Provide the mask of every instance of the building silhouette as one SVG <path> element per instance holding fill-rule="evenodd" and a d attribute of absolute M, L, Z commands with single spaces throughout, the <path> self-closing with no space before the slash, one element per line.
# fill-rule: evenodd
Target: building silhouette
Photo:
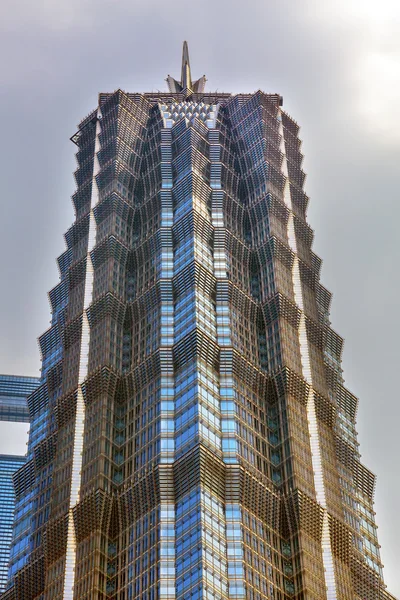
<path fill-rule="evenodd" d="M 344 386 L 341 365 L 343 340 L 329 325 L 331 294 L 320 283 L 321 260 L 312 250 L 313 232 L 306 220 L 307 203 L 298 124 L 283 110 L 280 94 L 230 94 L 205 91 L 206 77 L 193 81 L 185 42 L 180 81 L 168 76 L 168 93 L 100 93 L 98 107 L 82 121 L 72 140 L 77 146 L 77 190 L 73 196 L 76 218 L 65 236 L 67 248 L 59 258 L 60 282 L 51 292 L 52 326 L 40 339 L 43 362 L 42 384 L 28 400 L 32 421 L 29 459 L 16 478 L 17 498 L 30 497 L 34 503 L 28 561 L 13 574 L 6 599 L 222 600 L 226 599 L 371 600 L 391 598 L 384 585 L 373 511 L 374 475 L 360 461 L 355 427 L 357 400 Z"/>
<path fill-rule="evenodd" d="M 15 509 L 15 496 L 13 484 L 13 477 L 15 473 L 26 461 L 26 456 L 0 454 L 0 593 L 5 590 L 7 584 Z M 0 375 L 0 421 L 7 422 L 22 422 L 29 423 L 29 414 L 27 404 L 27 397 L 39 384 L 39 379 L 34 377 L 4 375 Z M 23 519 L 23 528 L 19 520 L 19 525 L 16 529 L 18 543 L 22 538 L 27 529 L 27 522 Z"/>

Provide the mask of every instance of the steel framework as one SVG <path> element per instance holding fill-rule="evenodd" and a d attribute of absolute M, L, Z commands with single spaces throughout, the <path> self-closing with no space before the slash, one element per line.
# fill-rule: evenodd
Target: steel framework
<path fill-rule="evenodd" d="M 59 259 L 60 282 L 50 293 L 53 317 L 51 328 L 39 339 L 43 358 L 43 384 L 28 400 L 32 418 L 44 415 L 48 435 L 36 445 L 34 458 L 16 476 L 16 494 L 35 493 L 40 501 L 32 523 L 30 560 L 15 574 L 6 600 L 167 599 L 383 600 L 391 598 L 384 586 L 373 512 L 374 475 L 360 462 L 355 427 L 357 400 L 343 385 L 341 364 L 343 339 L 331 328 L 329 314 L 331 295 L 319 282 L 321 260 L 312 251 L 313 232 L 307 222 L 299 127 L 283 110 L 279 94 L 221 94 L 204 92 L 205 77 L 192 84 L 188 52 L 185 44 L 181 82 L 168 77 L 169 93 L 135 94 L 120 91 L 100 95 L 98 108 L 82 121 L 72 139 L 77 146 L 77 192 L 72 196 L 77 218 L 65 236 L 67 249 Z"/>

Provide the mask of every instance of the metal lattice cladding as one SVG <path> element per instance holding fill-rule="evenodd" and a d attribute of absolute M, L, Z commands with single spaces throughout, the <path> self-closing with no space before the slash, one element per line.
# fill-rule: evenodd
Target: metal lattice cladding
<path fill-rule="evenodd" d="M 73 196 L 76 218 L 65 236 L 67 248 L 58 260 L 61 280 L 51 292 L 52 326 L 40 339 L 43 363 L 42 384 L 30 402 L 33 415 L 43 415 L 47 430 L 35 456 L 16 477 L 17 494 L 31 490 L 39 502 L 31 517 L 31 551 L 25 564 L 13 574 L 12 585 L 4 598 L 31 600 L 173 600 L 287 600 L 389 600 L 382 574 L 373 508 L 374 475 L 360 462 L 355 426 L 357 399 L 344 387 L 341 365 L 343 340 L 329 325 L 330 293 L 319 283 L 321 261 L 312 250 L 313 232 L 306 220 L 307 203 L 298 126 L 283 110 L 279 94 L 218 94 L 204 91 L 205 77 L 192 82 L 187 43 L 184 44 L 181 81 L 168 76 L 169 92 L 145 94 L 117 92 L 99 95 L 99 106 L 82 121 L 72 140 L 77 145 L 77 190 Z"/>

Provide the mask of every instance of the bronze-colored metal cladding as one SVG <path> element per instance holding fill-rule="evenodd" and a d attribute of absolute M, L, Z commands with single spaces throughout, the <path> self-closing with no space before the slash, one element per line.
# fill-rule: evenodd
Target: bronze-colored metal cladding
<path fill-rule="evenodd" d="M 119 91 L 99 96 L 99 107 L 83 120 L 72 139 L 78 148 L 77 190 L 73 199 L 77 219 L 65 236 L 68 250 L 59 258 L 61 281 L 50 294 L 53 316 L 51 328 L 40 339 L 43 358 L 43 384 L 31 399 L 32 411 L 46 410 L 47 437 L 37 445 L 36 459 L 16 476 L 18 494 L 36 490 L 44 469 L 48 469 L 42 492 L 47 511 L 40 523 L 32 512 L 32 556 L 18 573 L 6 598 L 32 600 L 144 599 L 149 600 L 226 599 L 371 600 L 391 598 L 384 586 L 373 512 L 374 477 L 360 462 L 355 425 L 357 399 L 344 387 L 341 366 L 343 340 L 329 325 L 331 295 L 319 282 L 321 260 L 312 251 L 313 232 L 306 221 L 307 203 L 298 126 L 282 109 L 282 98 L 276 94 L 223 94 L 204 92 L 205 77 L 193 83 L 186 44 L 180 82 L 168 76 L 169 93 L 133 94 Z"/>

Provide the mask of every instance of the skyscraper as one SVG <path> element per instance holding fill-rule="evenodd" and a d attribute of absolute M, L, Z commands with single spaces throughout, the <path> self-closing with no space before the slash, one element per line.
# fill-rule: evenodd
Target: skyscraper
<path fill-rule="evenodd" d="M 0 421 L 7 422 L 20 422 L 29 423 L 29 412 L 27 402 L 27 398 L 37 387 L 40 380 L 36 377 L 9 375 L 0 375 Z"/>
<path fill-rule="evenodd" d="M 51 292 L 52 326 L 40 339 L 43 360 L 42 385 L 30 398 L 32 459 L 16 483 L 20 498 L 29 492 L 35 503 L 31 524 L 29 559 L 14 575 L 7 599 L 229 600 L 289 600 L 371 600 L 391 598 L 384 586 L 373 512 L 374 475 L 360 462 L 355 427 L 357 400 L 344 386 L 341 367 L 342 339 L 329 325 L 330 294 L 319 282 L 321 260 L 311 251 L 313 233 L 306 220 L 307 203 L 298 126 L 283 110 L 279 94 L 225 94 L 205 92 L 206 77 L 193 81 L 185 42 L 180 81 L 168 76 L 169 93 L 101 93 L 97 108 L 83 120 L 72 139 L 78 148 L 77 190 L 73 197 L 76 219 L 66 235 L 67 249 L 59 259 L 60 282 Z"/>
<path fill-rule="evenodd" d="M 13 484 L 13 477 L 16 472 L 26 461 L 26 456 L 20 456 L 0 454 L 0 593 L 5 589 L 7 582 L 15 509 L 15 496 Z M 0 421 L 29 423 L 29 415 L 27 403 L 27 397 L 39 384 L 39 379 L 35 377 L 0 375 Z M 15 530 L 17 534 L 16 544 L 20 542 L 26 528 L 26 519 L 24 528 L 19 523 Z M 3 441 L 3 447 L 7 445 Z"/>
<path fill-rule="evenodd" d="M 12 537 L 13 525 L 15 506 L 15 498 L 13 486 L 13 474 L 25 463 L 26 459 L 24 456 L 6 455 L 0 454 L 0 592 L 5 590 L 8 578 L 8 569 L 10 554 L 10 548 Z"/>

